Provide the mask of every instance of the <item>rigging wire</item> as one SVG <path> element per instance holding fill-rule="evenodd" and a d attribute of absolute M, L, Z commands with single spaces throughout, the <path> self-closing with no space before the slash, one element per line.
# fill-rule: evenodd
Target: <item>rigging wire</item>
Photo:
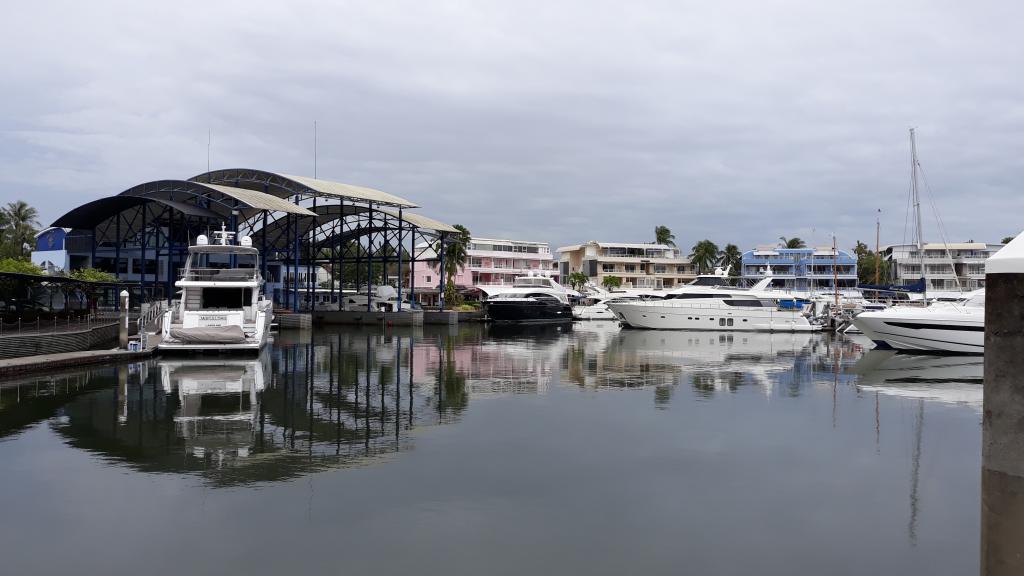
<path fill-rule="evenodd" d="M 925 189 L 928 194 L 928 199 L 931 206 L 938 225 L 939 232 L 945 248 L 946 254 L 953 272 L 954 278 L 959 292 L 963 294 L 963 288 L 954 265 L 944 225 L 942 221 L 936 206 L 935 199 L 925 172 L 919 160 L 918 159 L 917 165 L 925 185 Z"/>

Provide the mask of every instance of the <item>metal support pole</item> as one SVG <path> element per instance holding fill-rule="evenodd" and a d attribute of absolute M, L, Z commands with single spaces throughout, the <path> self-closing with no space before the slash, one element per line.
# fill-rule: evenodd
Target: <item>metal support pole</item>
<path fill-rule="evenodd" d="M 372 279 L 373 273 L 372 269 L 373 251 L 373 235 L 372 231 L 373 225 L 373 204 L 370 202 L 367 223 L 368 227 L 367 244 L 367 302 L 366 311 L 370 312 L 372 308 L 371 303 L 372 293 Z"/>
<path fill-rule="evenodd" d="M 299 260 L 300 249 L 298 223 L 298 217 L 294 215 L 293 245 L 292 243 L 293 277 L 292 287 L 293 301 L 293 312 L 299 312 L 299 286 L 298 282 L 299 270 L 300 265 Z M 298 199 L 295 203 L 298 204 Z"/>
<path fill-rule="evenodd" d="M 443 233 L 440 233 L 438 245 L 439 247 L 439 264 L 440 272 L 438 286 L 439 296 L 439 310 L 444 311 L 444 298 L 446 274 L 445 273 L 445 261 L 444 257 L 445 253 L 445 237 Z"/>
<path fill-rule="evenodd" d="M 146 301 L 145 295 L 146 285 L 146 265 L 147 261 L 146 257 L 147 239 L 148 226 L 147 223 L 147 211 L 148 202 L 141 205 L 142 219 L 142 236 L 140 244 L 141 246 L 141 259 L 140 280 L 139 284 L 140 290 L 140 303 Z"/>
<path fill-rule="evenodd" d="M 398 246 L 398 252 L 397 256 L 398 260 L 397 280 L 398 284 L 397 290 L 398 298 L 397 310 L 402 312 L 403 298 L 402 268 L 403 260 L 402 254 L 404 246 L 404 227 L 403 210 L 400 206 L 398 216 L 399 217 Z"/>
<path fill-rule="evenodd" d="M 410 302 L 415 302 L 415 275 L 416 253 L 416 228 L 414 227 L 411 231 L 411 240 L 410 244 L 411 248 L 410 263 Z"/>
<path fill-rule="evenodd" d="M 114 266 L 115 270 L 115 276 L 117 280 L 120 280 L 120 250 L 122 241 L 120 229 L 121 217 L 120 211 L 116 216 L 115 229 L 115 262 Z"/>

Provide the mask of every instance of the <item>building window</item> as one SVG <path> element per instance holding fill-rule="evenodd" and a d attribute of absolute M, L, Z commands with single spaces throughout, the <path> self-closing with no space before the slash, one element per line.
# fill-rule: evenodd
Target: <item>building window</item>
<path fill-rule="evenodd" d="M 627 273 L 635 273 L 636 271 L 636 265 L 630 264 L 626 264 L 624 267 L 624 271 Z"/>
<path fill-rule="evenodd" d="M 430 283 L 432 281 L 432 277 L 430 276 L 426 276 L 425 278 L 425 282 Z"/>
<path fill-rule="evenodd" d="M 614 272 L 615 266 L 612 264 L 602 264 L 602 272 Z"/>
<path fill-rule="evenodd" d="M 677 266 L 677 274 L 686 274 L 686 270 L 685 266 L 681 265 L 678 265 L 680 266 Z"/>
<path fill-rule="evenodd" d="M 657 274 L 663 274 L 667 272 L 667 266 L 662 264 L 656 264 L 654 267 L 654 272 Z"/>

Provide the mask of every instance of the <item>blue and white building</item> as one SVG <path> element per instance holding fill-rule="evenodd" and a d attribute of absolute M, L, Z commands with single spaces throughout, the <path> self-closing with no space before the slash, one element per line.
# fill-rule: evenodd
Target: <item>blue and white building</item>
<path fill-rule="evenodd" d="M 832 289 L 837 276 L 839 288 L 856 288 L 858 281 L 856 256 L 847 251 L 839 249 L 834 252 L 832 247 L 800 248 L 794 249 L 768 245 L 762 245 L 743 253 L 741 276 L 755 281 L 764 278 L 770 268 L 773 279 L 772 287 L 782 289 L 804 291 Z"/>

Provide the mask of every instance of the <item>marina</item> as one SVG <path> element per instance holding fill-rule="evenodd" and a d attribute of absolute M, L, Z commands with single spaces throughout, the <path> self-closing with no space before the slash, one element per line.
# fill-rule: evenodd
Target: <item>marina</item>
<path fill-rule="evenodd" d="M 338 540 L 359 551 L 341 561 L 348 571 L 391 574 L 406 571 L 519 574 L 524 572 L 665 573 L 681 563 L 705 573 L 791 574 L 794 557 L 806 573 L 856 574 L 893 570 L 938 574 L 970 573 L 979 555 L 980 362 L 970 357 L 951 357 L 942 367 L 916 361 L 876 364 L 868 340 L 817 333 L 787 334 L 623 330 L 609 321 L 521 327 L 477 324 L 387 330 L 344 328 L 281 332 L 256 358 L 221 359 L 168 357 L 5 380 L 0 392 L 0 460 L 6 464 L 0 503 L 19 526 L 2 523 L 6 566 L 15 573 L 30 572 L 49 545 L 32 535 L 43 532 L 63 543 L 61 554 L 51 554 L 44 573 L 71 571 L 79 555 L 114 539 L 120 548 L 112 572 L 178 573 L 165 544 L 170 538 L 190 551 L 190 565 L 201 572 L 220 565 L 227 553 L 234 571 L 331 569 L 340 561 L 316 552 Z M 289 524 L 288 547 L 270 530 L 250 530 L 270 517 Z M 101 531 L 85 529 L 98 519 L 81 511 L 99 505 L 115 519 Z M 865 555 L 836 544 L 853 538 L 873 553 Z"/>
<path fill-rule="evenodd" d="M 15 3 L 5 13 L 0 166 L 0 575 L 246 574 L 505 575 L 1024 576 L 1024 213 L 1019 23 L 1024 5 L 758 2 L 512 3 L 202 3 Z"/>

